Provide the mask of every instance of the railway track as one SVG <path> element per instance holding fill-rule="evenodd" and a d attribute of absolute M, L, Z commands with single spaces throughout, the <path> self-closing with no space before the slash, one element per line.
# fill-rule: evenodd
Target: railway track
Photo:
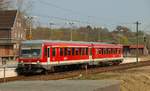
<path fill-rule="evenodd" d="M 94 74 L 106 72 L 116 71 L 125 70 L 127 69 L 141 67 L 146 66 L 150 66 L 150 59 L 149 61 L 145 61 L 137 63 L 130 63 L 122 64 L 115 66 L 99 67 L 91 67 L 86 70 L 84 69 L 75 70 L 71 71 L 59 72 L 54 73 L 50 73 L 46 75 L 36 75 L 28 76 L 24 76 L 10 77 L 5 79 L 5 83 L 6 82 L 14 81 L 25 80 L 23 81 L 32 80 L 55 80 L 64 79 L 80 76 L 81 74 L 84 75 Z M 0 81 L 0 83 L 3 83 L 4 81 L 4 79 L 1 78 Z"/>

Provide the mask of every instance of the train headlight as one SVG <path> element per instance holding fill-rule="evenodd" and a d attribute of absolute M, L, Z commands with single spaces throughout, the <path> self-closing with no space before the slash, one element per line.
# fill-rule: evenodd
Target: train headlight
<path fill-rule="evenodd" d="M 38 60 L 37 63 L 38 64 L 41 62 Z"/>
<path fill-rule="evenodd" d="M 23 60 L 21 60 L 21 63 L 23 63 Z"/>
<path fill-rule="evenodd" d="M 17 63 L 22 64 L 23 64 L 23 60 L 22 60 Z"/>

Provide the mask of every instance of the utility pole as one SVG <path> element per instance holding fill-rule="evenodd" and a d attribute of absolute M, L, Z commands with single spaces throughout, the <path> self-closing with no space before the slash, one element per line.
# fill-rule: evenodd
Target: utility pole
<path fill-rule="evenodd" d="M 73 24 L 75 23 L 69 23 L 71 27 L 70 32 L 70 41 L 72 41 L 73 37 L 73 32 L 72 34 L 73 30 Z"/>
<path fill-rule="evenodd" d="M 53 29 L 52 31 L 52 26 L 56 24 L 53 23 L 51 22 L 49 23 L 50 29 L 50 38 L 52 41 Z"/>
<path fill-rule="evenodd" d="M 139 40 L 138 36 L 139 30 L 138 28 L 141 23 L 137 21 L 135 24 L 136 24 L 136 33 L 137 31 L 136 40 L 136 63 L 140 62 L 139 61 L 138 59 L 139 53 Z"/>
<path fill-rule="evenodd" d="M 29 40 L 33 39 L 32 38 L 32 21 L 33 17 L 31 17 L 29 18 L 30 22 L 30 29 L 29 36 Z"/>
<path fill-rule="evenodd" d="M 28 39 L 31 40 L 32 40 L 32 25 L 34 17 L 35 18 L 39 18 L 36 16 L 30 16 L 32 17 L 27 17 L 27 18 L 29 22 L 29 30 Z"/>
<path fill-rule="evenodd" d="M 50 25 L 50 29 L 52 29 L 52 26 L 55 25 L 54 23 L 50 22 L 49 25 Z"/>
<path fill-rule="evenodd" d="M 28 17 L 30 16 L 26 17 L 26 18 L 29 23 L 29 31 L 27 35 L 27 39 L 30 40 L 32 39 L 32 19 L 35 17 Z M 27 30 L 27 29 L 26 28 L 26 30 Z"/>

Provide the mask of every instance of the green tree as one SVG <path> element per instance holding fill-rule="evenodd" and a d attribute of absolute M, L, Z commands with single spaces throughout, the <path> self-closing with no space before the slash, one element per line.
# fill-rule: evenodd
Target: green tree
<path fill-rule="evenodd" d="M 119 43 L 122 44 L 128 44 L 129 42 L 127 37 L 125 36 L 121 36 L 119 39 Z"/>

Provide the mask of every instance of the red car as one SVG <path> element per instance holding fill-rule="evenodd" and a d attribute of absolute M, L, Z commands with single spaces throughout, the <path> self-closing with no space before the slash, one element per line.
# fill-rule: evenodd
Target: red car
<path fill-rule="evenodd" d="M 118 64 L 122 62 L 123 58 L 122 51 L 122 45 L 118 44 L 96 43 L 98 42 L 88 42 L 70 41 L 56 41 L 38 40 L 32 40 L 28 41 L 23 41 L 21 45 L 20 54 L 20 56 L 18 60 L 18 66 L 17 70 L 18 70 L 21 72 L 40 72 L 53 69 L 53 67 L 71 65 L 78 65 L 85 64 L 89 65 L 94 64 L 105 62 L 118 63 Z"/>

